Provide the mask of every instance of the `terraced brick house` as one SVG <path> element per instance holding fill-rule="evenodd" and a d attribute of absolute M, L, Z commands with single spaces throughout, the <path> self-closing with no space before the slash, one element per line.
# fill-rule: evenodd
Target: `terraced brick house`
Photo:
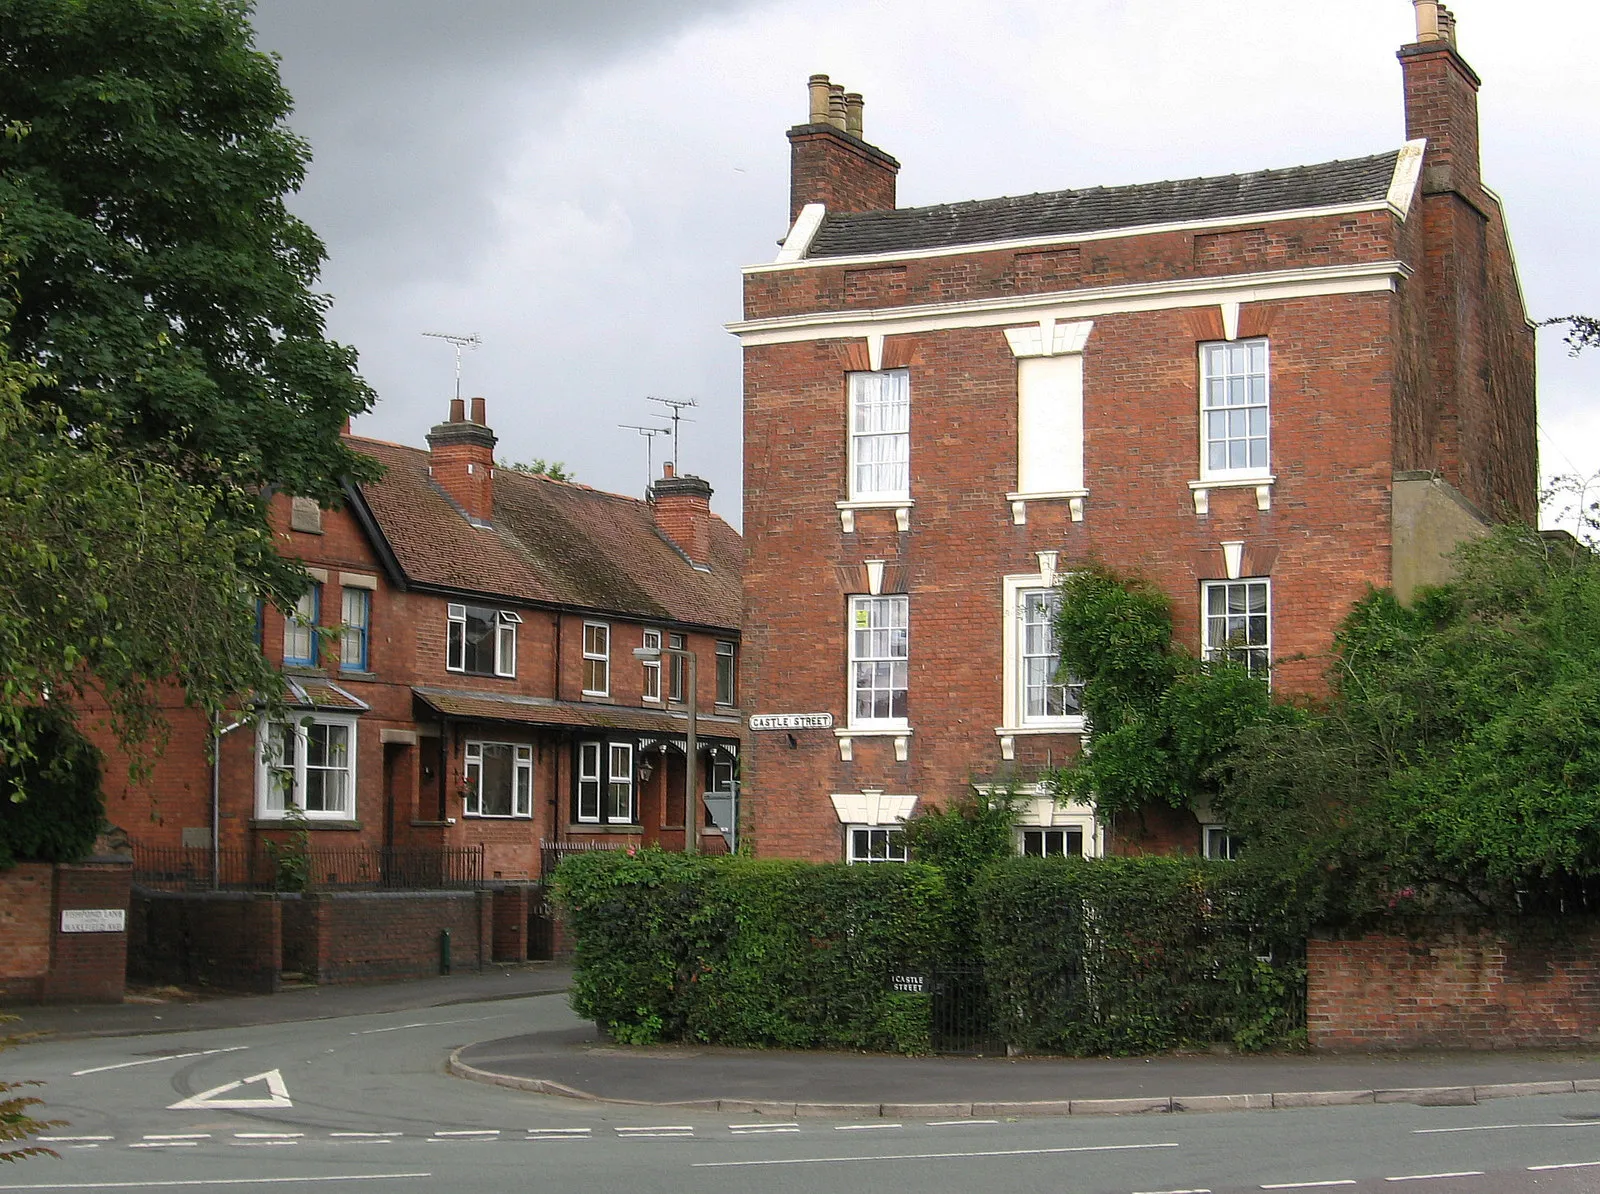
<path fill-rule="evenodd" d="M 742 738 L 737 677 L 741 544 L 738 533 L 710 511 L 711 486 L 697 477 L 664 475 L 643 501 L 497 466 L 483 400 L 456 401 L 421 449 L 351 436 L 350 445 L 385 466 L 380 482 L 350 488 L 342 510 L 280 497 L 271 511 L 283 553 L 303 561 L 317 584 L 288 618 L 267 609 L 261 623 L 263 651 L 283 665 L 295 708 L 289 720 L 235 730 L 222 738 L 214 814 L 206 726 L 175 709 L 173 744 L 146 785 L 109 784 L 108 813 L 143 851 L 208 851 L 214 836 L 224 851 L 254 852 L 305 828 L 314 847 L 400 852 L 480 851 L 485 880 L 536 880 L 550 849 L 590 843 L 684 848 L 686 810 L 701 810 L 705 849 L 724 848 L 700 801 L 685 801 L 689 674 L 683 655 L 636 660 L 635 647 L 678 648 L 697 657 L 698 775 L 706 791 L 731 784 Z"/>
<path fill-rule="evenodd" d="M 1059 578 L 1090 559 L 1155 578 L 1175 601 L 1177 634 L 1195 652 L 1235 651 L 1281 690 L 1315 690 L 1338 622 L 1370 584 L 1410 591 L 1447 573 L 1446 552 L 1496 519 L 1536 518 L 1535 350 L 1500 201 L 1480 180 L 1476 75 L 1461 54 L 1447 8 L 1417 0 L 1418 40 L 1400 50 L 1405 139 L 1363 158 L 1218 177 L 896 208 L 898 161 L 863 138 L 860 97 L 814 75 L 808 121 L 791 129 L 791 224 L 776 259 L 744 269 L 744 319 L 730 326 L 744 347 L 745 704 L 776 730 L 751 733 L 743 766 L 751 841 L 764 853 L 866 862 L 904 857 L 896 826 L 921 803 L 949 801 L 971 785 L 1016 785 L 1028 797 L 1015 841 L 1028 854 L 1233 850 L 1228 831 L 1205 815 L 1157 809 L 1102 827 L 1090 807 L 1056 806 L 1037 781 L 1080 749 L 1085 729 L 1072 677 L 1060 675 L 1052 627 Z"/>

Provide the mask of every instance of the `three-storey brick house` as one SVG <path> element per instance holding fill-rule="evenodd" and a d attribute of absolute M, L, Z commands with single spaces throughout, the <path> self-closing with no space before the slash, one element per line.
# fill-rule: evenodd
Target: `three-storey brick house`
<path fill-rule="evenodd" d="M 289 616 L 265 609 L 260 620 L 263 651 L 282 664 L 293 710 L 286 720 L 241 726 L 222 737 L 215 777 L 205 755 L 208 728 L 184 710 L 172 710 L 173 741 L 146 782 L 108 784 L 108 816 L 140 846 L 248 849 L 306 828 L 313 845 L 423 850 L 481 848 L 487 879 L 540 878 L 543 841 L 685 846 L 685 810 L 704 807 L 685 798 L 689 669 L 681 657 L 636 660 L 633 648 L 678 648 L 697 657 L 698 778 L 706 791 L 727 787 L 733 780 L 741 734 L 736 685 L 741 548 L 738 534 L 710 510 L 711 487 L 698 477 L 664 475 L 643 501 L 496 466 L 483 400 L 456 401 L 421 449 L 352 436 L 350 445 L 385 466 L 380 481 L 350 488 L 339 511 L 280 496 L 271 509 L 281 552 L 304 562 L 315 584 Z M 724 847 L 714 827 L 703 820 L 706 849 Z"/>
<path fill-rule="evenodd" d="M 743 343 L 745 390 L 745 697 L 751 711 L 831 713 L 832 728 L 751 734 L 743 770 L 754 845 L 765 852 L 857 861 L 904 857 L 895 826 L 922 801 L 945 802 L 969 785 L 1017 785 L 1027 795 L 1017 847 L 1043 854 L 1152 849 L 1230 851 L 1226 828 L 1164 809 L 1105 828 L 1089 808 L 1054 805 L 1036 781 L 1079 749 L 1084 729 L 1075 686 L 1059 675 L 1052 627 L 1058 578 L 1090 559 L 1155 578 L 1175 601 L 1178 636 L 1202 653 L 1228 645 L 1282 689 L 1315 689 L 1338 621 L 1369 585 L 1411 589 L 1445 574 L 1448 548 L 1497 519 L 1533 520 L 1536 510 L 1534 347 L 1500 204 L 1479 178 L 1476 77 L 1456 47 L 1453 17 L 1433 0 L 1417 0 L 1419 39 L 1401 50 L 1407 141 L 1365 158 L 1231 176 L 896 209 L 896 160 L 861 138 L 861 99 L 814 75 L 809 122 L 792 129 L 791 227 L 775 260 L 745 268 L 744 320 L 730 326 Z"/>

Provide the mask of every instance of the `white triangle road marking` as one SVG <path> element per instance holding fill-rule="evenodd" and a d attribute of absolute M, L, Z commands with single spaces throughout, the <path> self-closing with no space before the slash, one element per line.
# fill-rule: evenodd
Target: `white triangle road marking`
<path fill-rule="evenodd" d="M 280 1070 L 274 1069 L 221 1085 L 188 1097 L 170 1105 L 168 1109 L 252 1109 L 293 1106 Z M 225 1098 L 226 1095 L 243 1087 L 258 1082 L 265 1082 L 270 1098 Z"/>

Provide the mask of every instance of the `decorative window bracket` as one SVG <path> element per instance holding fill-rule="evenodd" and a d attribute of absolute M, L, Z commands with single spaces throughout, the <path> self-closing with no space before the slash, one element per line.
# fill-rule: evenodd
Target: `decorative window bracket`
<path fill-rule="evenodd" d="M 909 752 L 909 742 L 912 732 L 909 728 L 887 728 L 885 729 L 838 729 L 834 731 L 838 744 L 841 762 L 853 762 L 853 739 L 865 737 L 893 737 L 896 762 L 908 762 Z"/>
<path fill-rule="evenodd" d="M 1276 481 L 1276 476 L 1267 476 L 1233 479 L 1201 480 L 1189 482 L 1196 515 L 1209 515 L 1210 491 L 1218 489 L 1254 489 L 1257 509 L 1263 512 L 1271 510 L 1273 491 Z"/>
<path fill-rule="evenodd" d="M 840 516 L 842 532 L 848 534 L 856 533 L 856 512 L 863 510 L 893 510 L 898 532 L 910 531 L 910 512 L 915 503 L 910 499 L 890 499 L 888 500 L 842 500 L 835 503 Z"/>
<path fill-rule="evenodd" d="M 1089 494 L 1086 490 L 1072 490 L 1068 491 L 1029 493 L 1007 493 L 1006 500 L 1010 503 L 1013 525 L 1023 525 L 1027 522 L 1026 507 L 1029 502 L 1064 500 L 1068 505 L 1070 517 L 1073 522 L 1082 522 L 1084 518 L 1085 500 Z"/>

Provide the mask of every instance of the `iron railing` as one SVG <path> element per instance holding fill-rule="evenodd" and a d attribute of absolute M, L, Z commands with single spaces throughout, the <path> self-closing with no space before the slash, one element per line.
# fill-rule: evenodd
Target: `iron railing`
<path fill-rule="evenodd" d="M 133 844 L 133 883 L 150 888 L 173 891 L 224 890 L 258 892 L 317 890 L 425 890 L 476 889 L 484 886 L 484 847 L 459 848 L 303 847 L 262 842 L 252 847 L 225 847 L 214 855 L 210 847 L 168 847 Z"/>
<path fill-rule="evenodd" d="M 615 851 L 627 849 L 630 845 L 636 847 L 636 838 L 615 842 L 606 840 L 558 839 L 554 840 L 540 840 L 541 860 L 540 878 L 547 882 L 562 859 L 569 854 L 599 851 Z"/>

